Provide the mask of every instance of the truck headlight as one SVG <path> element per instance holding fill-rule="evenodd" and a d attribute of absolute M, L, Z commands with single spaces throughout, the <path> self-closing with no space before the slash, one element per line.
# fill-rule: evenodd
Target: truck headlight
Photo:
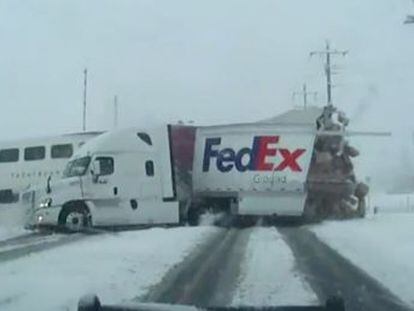
<path fill-rule="evenodd" d="M 52 200 L 51 198 L 47 198 L 43 200 L 42 200 L 39 205 L 40 208 L 47 208 L 51 206 L 52 204 Z"/>

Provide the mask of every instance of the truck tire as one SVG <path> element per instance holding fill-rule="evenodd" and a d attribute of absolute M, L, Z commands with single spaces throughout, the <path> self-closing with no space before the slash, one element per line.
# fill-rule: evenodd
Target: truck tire
<path fill-rule="evenodd" d="M 341 297 L 335 296 L 331 296 L 333 297 L 329 297 L 326 302 L 326 310 L 329 311 L 345 311 L 345 303 L 343 298 Z"/>
<path fill-rule="evenodd" d="M 250 215 L 235 215 L 235 217 L 233 221 L 236 228 L 245 228 L 254 227 L 256 224 L 258 220 L 257 217 Z"/>
<path fill-rule="evenodd" d="M 188 211 L 187 218 L 188 224 L 191 226 L 197 226 L 199 225 L 200 215 L 198 209 L 194 208 L 190 208 Z"/>
<path fill-rule="evenodd" d="M 90 215 L 86 207 L 79 205 L 73 205 L 63 209 L 61 214 L 59 218 L 60 220 L 59 225 L 64 229 L 70 232 L 80 232 L 84 230 L 89 227 L 91 223 L 90 219 Z"/>
<path fill-rule="evenodd" d="M 319 218 L 318 211 L 318 201 L 316 200 L 308 200 L 305 204 L 304 213 L 303 211 L 302 221 L 304 224 L 308 224 L 318 222 Z"/>
<path fill-rule="evenodd" d="M 95 295 L 86 295 L 82 297 L 81 297 L 78 303 L 78 311 L 101 311 L 102 309 L 101 304 L 99 298 Z"/>

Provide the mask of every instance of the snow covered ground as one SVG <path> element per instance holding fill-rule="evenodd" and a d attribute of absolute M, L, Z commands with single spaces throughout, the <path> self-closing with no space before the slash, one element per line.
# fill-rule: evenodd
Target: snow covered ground
<path fill-rule="evenodd" d="M 17 204 L 0 204 L 0 241 L 22 235 L 27 234 L 32 232 L 25 229 L 24 228 L 25 213 L 21 206 Z"/>
<path fill-rule="evenodd" d="M 13 226 L 3 226 L 5 227 L 0 227 L 0 241 L 6 240 L 12 238 L 23 235 L 32 233 L 33 232 L 29 230 L 25 230 L 23 227 Z"/>
<path fill-rule="evenodd" d="M 279 305 L 297 305 L 299 301 L 302 305 L 318 303 L 318 299 L 310 287 L 297 271 L 295 271 L 295 259 L 289 247 L 275 228 L 264 228 L 256 227 L 250 236 L 242 266 L 242 273 L 239 286 L 234 295 L 232 305 L 258 305 L 262 306 Z"/>
<path fill-rule="evenodd" d="M 50 243 L 57 242 L 60 240 L 64 240 L 70 236 L 62 234 L 49 234 L 51 235 L 39 236 L 33 236 L 29 238 L 31 239 L 23 239 L 16 241 L 16 240 L 11 243 L 8 243 L 11 241 L 9 241 L 3 245 L 0 246 L 0 253 L 3 252 L 20 249 L 23 249 L 29 246 L 43 245 L 46 243 Z"/>
<path fill-rule="evenodd" d="M 222 218 L 226 216 L 225 215 L 224 213 L 216 213 L 208 212 L 201 215 L 200 216 L 199 225 L 202 226 L 212 226 L 218 221 Z"/>
<path fill-rule="evenodd" d="M 379 213 L 401 213 L 399 212 L 405 213 L 414 212 L 414 194 L 407 193 L 409 194 L 379 194 L 371 195 L 370 204 L 372 208 L 377 207 Z"/>
<path fill-rule="evenodd" d="M 160 281 L 167 270 L 179 262 L 207 237 L 216 232 L 217 228 L 204 226 L 194 228 L 186 227 L 165 229 L 161 228 L 108 234 L 89 237 L 78 242 L 4 263 L 0 264 L 0 310 L 76 310 L 77 301 L 84 294 L 95 293 L 101 296 L 104 303 L 118 303 L 125 302 L 145 294 L 149 287 Z"/>
<path fill-rule="evenodd" d="M 414 293 L 413 289 L 414 271 L 414 213 L 380 213 L 376 215 L 371 215 L 364 219 L 345 221 L 327 221 L 322 224 L 311 226 L 310 229 L 317 234 L 318 237 L 380 282 L 401 298 L 412 306 L 414 306 Z"/>

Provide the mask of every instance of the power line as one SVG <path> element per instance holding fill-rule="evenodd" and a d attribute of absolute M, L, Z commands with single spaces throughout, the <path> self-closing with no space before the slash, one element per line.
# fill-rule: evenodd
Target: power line
<path fill-rule="evenodd" d="M 326 41 L 326 45 L 325 50 L 317 51 L 312 51 L 310 54 L 311 57 L 315 55 L 325 56 L 326 58 L 325 69 L 326 80 L 327 94 L 327 103 L 328 107 L 333 105 L 332 100 L 332 75 L 331 60 L 331 56 L 339 55 L 342 56 L 346 56 L 349 52 L 345 50 L 342 51 L 338 50 L 331 50 L 330 47 L 329 41 Z"/>
<path fill-rule="evenodd" d="M 114 128 L 117 128 L 118 124 L 118 97 L 116 94 L 114 97 Z"/>
<path fill-rule="evenodd" d="M 82 127 L 83 131 L 86 131 L 86 115 L 87 97 L 87 68 L 85 68 L 83 72 L 84 74 L 84 82 L 83 99 L 83 125 Z"/>
<path fill-rule="evenodd" d="M 302 87 L 302 91 L 294 92 L 293 94 L 293 98 L 294 98 L 299 95 L 302 96 L 303 96 L 303 102 L 304 108 L 306 111 L 308 104 L 308 95 L 313 95 L 314 99 L 315 100 L 316 100 L 317 94 L 317 92 L 307 91 L 307 86 L 305 82 Z"/>

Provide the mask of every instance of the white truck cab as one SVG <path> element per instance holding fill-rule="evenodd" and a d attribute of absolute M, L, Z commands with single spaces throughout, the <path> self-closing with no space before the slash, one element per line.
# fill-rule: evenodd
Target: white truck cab
<path fill-rule="evenodd" d="M 135 128 L 126 129 L 109 132 L 89 141 L 69 160 L 61 178 L 49 180 L 47 184 L 24 193 L 24 202 L 30 206 L 29 226 L 49 225 L 53 226 L 60 225 L 72 230 L 78 230 L 85 226 L 106 226 L 152 224 L 164 224 L 179 223 L 179 204 L 176 199 L 172 171 L 170 154 L 169 127 L 165 126 L 157 129 L 143 131 Z"/>

